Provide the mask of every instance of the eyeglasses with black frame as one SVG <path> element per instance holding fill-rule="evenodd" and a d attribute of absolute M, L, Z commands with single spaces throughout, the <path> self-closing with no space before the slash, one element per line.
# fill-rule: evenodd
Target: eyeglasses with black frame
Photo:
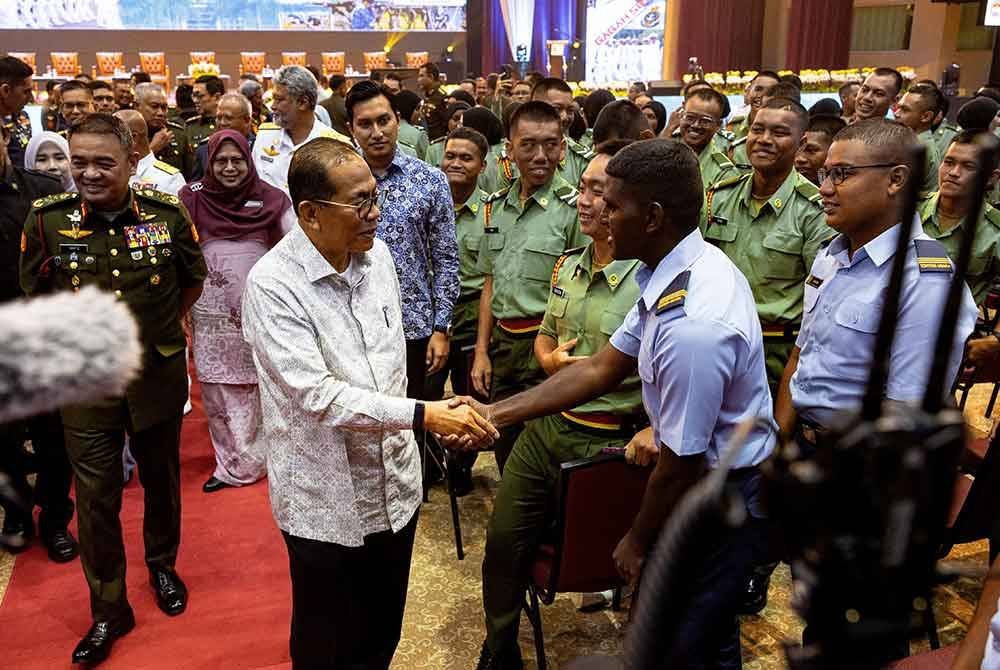
<path fill-rule="evenodd" d="M 364 219 L 368 217 L 371 212 L 373 207 L 377 206 L 381 209 L 386 199 L 386 192 L 381 190 L 375 190 L 369 197 L 356 204 L 316 199 L 309 201 L 316 204 L 328 206 L 338 206 L 350 208 L 357 210 L 359 218 Z"/>
<path fill-rule="evenodd" d="M 892 168 L 900 165 L 897 163 L 881 163 L 877 164 L 873 164 L 849 166 L 838 166 L 828 169 L 822 168 L 817 171 L 817 177 L 820 184 L 824 183 L 828 177 L 836 187 L 842 184 L 857 170 L 879 168 Z"/>

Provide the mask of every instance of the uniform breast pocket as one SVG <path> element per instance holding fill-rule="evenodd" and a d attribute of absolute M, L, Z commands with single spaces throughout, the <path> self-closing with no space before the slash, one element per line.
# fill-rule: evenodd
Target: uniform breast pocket
<path fill-rule="evenodd" d="M 724 224 L 717 223 L 712 223 L 708 226 L 704 236 L 706 240 L 716 244 L 733 242 L 737 239 L 738 230 L 737 226 L 730 223 Z"/>
<path fill-rule="evenodd" d="M 569 300 L 565 297 L 561 297 L 554 294 L 550 296 L 549 303 L 549 309 L 553 317 L 558 318 L 562 318 L 565 316 L 567 307 Z"/>
<path fill-rule="evenodd" d="M 853 298 L 847 298 L 836 308 L 835 317 L 837 324 L 846 328 L 863 333 L 873 334 L 877 332 L 881 318 L 883 301 L 879 298 L 873 302 L 867 302 Z"/>
<path fill-rule="evenodd" d="M 609 338 L 615 333 L 625 320 L 626 314 L 609 311 L 605 311 L 602 315 L 600 323 L 600 329 L 602 333 Z"/>
<path fill-rule="evenodd" d="M 485 249 L 496 252 L 502 250 L 505 246 L 505 234 L 501 233 L 493 233 L 482 236 L 485 238 Z M 478 248 L 482 249 L 483 247 L 482 243 Z"/>
<path fill-rule="evenodd" d="M 549 282 L 556 262 L 564 250 L 562 240 L 535 240 L 529 240 L 525 247 L 525 252 L 521 260 L 522 276 L 527 279 Z"/>
<path fill-rule="evenodd" d="M 765 265 L 762 273 L 765 277 L 779 279 L 794 279 L 802 277 L 804 273 L 802 257 L 802 239 L 798 235 L 778 232 L 772 232 L 765 237 L 762 243 L 764 250 L 763 261 Z"/>

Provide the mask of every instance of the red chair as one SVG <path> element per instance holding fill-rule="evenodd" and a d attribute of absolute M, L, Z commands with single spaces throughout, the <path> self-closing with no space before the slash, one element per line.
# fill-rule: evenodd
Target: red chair
<path fill-rule="evenodd" d="M 627 464 L 622 454 L 600 454 L 591 458 L 570 461 L 561 465 L 554 541 L 539 548 L 532 571 L 532 578 L 527 591 L 526 613 L 533 629 L 538 669 L 547 670 L 545 655 L 540 603 L 551 604 L 558 593 L 592 592 L 616 589 L 613 608 L 619 608 L 620 589 L 624 584 L 611 558 L 615 547 L 631 526 L 640 506 L 652 468 L 642 468 Z"/>

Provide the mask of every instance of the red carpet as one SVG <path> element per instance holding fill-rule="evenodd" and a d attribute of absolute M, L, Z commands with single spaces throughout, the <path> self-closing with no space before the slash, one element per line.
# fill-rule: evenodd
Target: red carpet
<path fill-rule="evenodd" d="M 165 616 L 156 606 L 143 560 L 142 523 L 142 491 L 135 477 L 126 488 L 121 513 L 127 556 L 127 586 L 137 622 L 136 629 L 116 643 L 111 657 L 101 669 L 194 669 L 290 668 L 287 643 L 290 608 L 290 593 L 286 551 L 268 506 L 266 480 L 252 486 L 205 495 L 200 488 L 214 468 L 214 457 L 201 404 L 200 388 L 195 381 L 192 388 L 193 411 L 185 417 L 181 446 L 182 508 L 182 537 L 177 569 L 191 593 L 187 611 L 175 619 Z M 90 626 L 89 597 L 79 560 L 61 566 L 50 562 L 39 544 L 17 557 L 12 579 L 0 609 L 0 666 L 7 670 L 48 670 L 77 667 L 70 664 L 71 651 Z"/>

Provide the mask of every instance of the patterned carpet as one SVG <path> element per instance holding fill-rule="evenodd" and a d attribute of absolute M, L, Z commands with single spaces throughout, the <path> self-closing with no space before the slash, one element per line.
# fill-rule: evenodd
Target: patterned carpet
<path fill-rule="evenodd" d="M 491 454 L 481 456 L 474 471 L 475 491 L 459 502 L 466 556 L 465 561 L 457 561 L 447 494 L 440 486 L 432 489 L 430 501 L 423 508 L 416 542 L 403 637 L 392 668 L 400 670 L 471 670 L 475 665 L 484 633 L 481 608 L 480 573 L 485 537 L 485 525 L 491 511 L 498 475 Z M 627 620 L 627 605 L 620 614 L 606 610 L 593 613 L 578 612 L 579 595 L 563 595 L 542 611 L 549 668 L 557 668 L 577 657 L 592 654 L 620 654 Z M 802 624 L 788 606 L 790 589 L 788 567 L 781 565 L 772 581 L 768 607 L 758 616 L 743 619 L 745 669 L 768 670 L 786 667 L 781 648 L 782 641 L 799 639 Z M 977 580 L 963 578 L 940 588 L 934 602 L 943 645 L 960 640 L 971 617 L 980 588 Z M 980 430 L 988 430 L 991 422 L 981 417 L 989 387 L 976 387 L 966 412 L 970 423 Z M 973 565 L 984 566 L 988 558 L 985 541 L 956 548 L 951 557 Z M 530 625 L 523 619 L 520 640 L 527 668 L 536 668 Z M 15 560 L 0 550 L 0 600 L 6 587 Z M 926 640 L 914 644 L 913 652 L 928 648 Z M 163 667 L 179 668 L 173 661 Z M 76 563 L 68 569 L 79 569 Z"/>

